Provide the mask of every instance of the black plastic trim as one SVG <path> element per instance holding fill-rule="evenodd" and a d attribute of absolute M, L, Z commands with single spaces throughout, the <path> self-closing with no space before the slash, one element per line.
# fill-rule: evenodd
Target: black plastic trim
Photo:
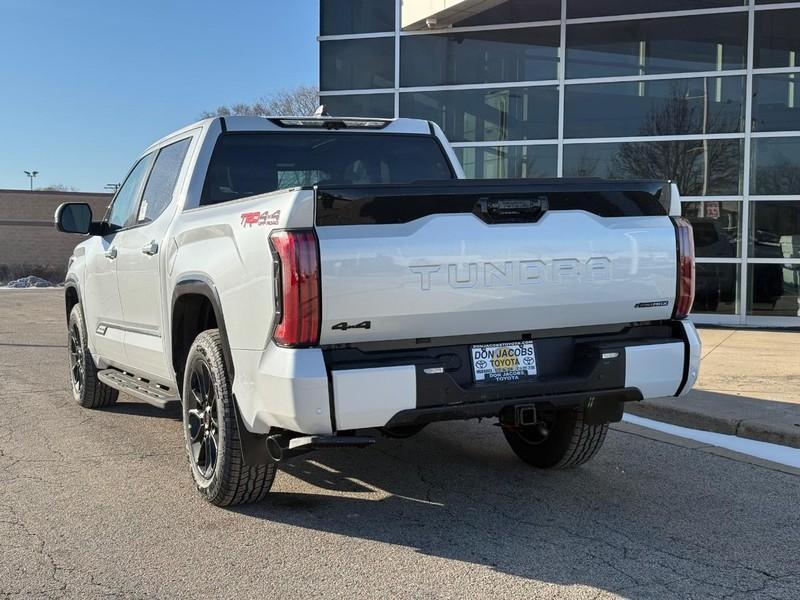
<path fill-rule="evenodd" d="M 330 226 L 407 223 L 434 214 L 473 214 L 489 223 L 485 208 L 486 203 L 504 201 L 534 201 L 543 208 L 538 211 L 494 222 L 528 222 L 537 220 L 545 210 L 583 210 L 602 217 L 646 216 L 667 216 L 668 212 L 663 203 L 665 183 L 661 181 L 613 181 L 598 179 L 564 179 L 546 180 L 514 179 L 493 181 L 463 179 L 419 182 L 404 184 L 348 185 L 319 185 L 316 189 L 316 226 Z"/>
<path fill-rule="evenodd" d="M 235 375 L 235 371 L 227 335 L 223 312 L 218 294 L 212 280 L 208 276 L 198 273 L 194 273 L 185 276 L 176 283 L 172 298 L 170 316 L 170 349 L 172 341 L 172 328 L 175 305 L 179 297 L 190 294 L 197 294 L 206 297 L 210 302 L 214 311 L 215 317 L 222 341 L 225 362 L 232 381 Z"/>
<path fill-rule="evenodd" d="M 684 327 L 680 326 L 682 340 L 684 347 L 684 362 L 682 378 L 674 395 L 676 398 L 682 393 L 688 381 L 689 371 L 691 359 L 691 347 Z"/>
<path fill-rule="evenodd" d="M 486 402 L 412 409 L 399 412 L 386 424 L 386 428 L 423 425 L 434 422 L 441 421 L 491 417 L 497 416 L 504 407 L 528 404 L 536 404 L 538 408 L 577 408 L 586 405 L 590 400 L 595 401 L 607 399 L 612 399 L 620 403 L 642 400 L 642 393 L 636 388 L 620 388 L 594 392 L 589 392 L 562 394 L 509 400 L 504 399 Z"/>
<path fill-rule="evenodd" d="M 224 117 L 220 117 L 220 124 L 222 134 L 227 132 L 227 127 L 226 122 Z"/>

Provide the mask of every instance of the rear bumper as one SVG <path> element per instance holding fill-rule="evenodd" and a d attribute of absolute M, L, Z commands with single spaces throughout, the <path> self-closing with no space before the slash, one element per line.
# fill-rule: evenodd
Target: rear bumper
<path fill-rule="evenodd" d="M 335 431 L 420 424 L 434 421 L 495 416 L 503 407 L 529 403 L 545 409 L 585 406 L 593 398 L 600 404 L 614 398 L 622 402 L 688 393 L 696 380 L 700 356 L 700 340 L 691 322 L 682 321 L 650 326 L 629 327 L 614 335 L 599 335 L 534 337 L 540 376 L 535 381 L 523 383 L 473 384 L 468 345 L 428 346 L 417 349 L 365 351 L 352 348 L 295 350 L 273 347 L 253 357 L 255 378 L 241 382 L 238 362 L 234 389 L 245 424 L 252 432 L 265 433 L 272 426 L 310 434 L 329 434 Z"/>

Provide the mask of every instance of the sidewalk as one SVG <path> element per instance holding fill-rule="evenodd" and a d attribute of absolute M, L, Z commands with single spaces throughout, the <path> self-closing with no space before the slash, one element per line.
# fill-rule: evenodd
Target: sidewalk
<path fill-rule="evenodd" d="M 684 398 L 664 398 L 629 404 L 625 409 L 632 414 L 683 426 L 800 448 L 800 332 L 699 328 L 703 349 L 699 379 L 693 391 Z"/>

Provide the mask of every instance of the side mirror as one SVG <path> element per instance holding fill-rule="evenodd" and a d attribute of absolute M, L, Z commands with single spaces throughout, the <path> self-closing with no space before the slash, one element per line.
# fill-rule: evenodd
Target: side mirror
<path fill-rule="evenodd" d="M 90 206 L 85 203 L 63 203 L 57 209 L 55 213 L 55 225 L 57 230 L 64 233 L 87 234 L 91 234 L 95 235 L 99 233 L 100 224 L 92 222 L 92 212 Z"/>

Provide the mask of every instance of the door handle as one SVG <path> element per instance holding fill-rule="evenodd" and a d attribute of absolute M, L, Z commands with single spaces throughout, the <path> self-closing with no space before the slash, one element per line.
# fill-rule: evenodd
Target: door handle
<path fill-rule="evenodd" d="M 159 244 L 154 240 L 147 244 L 141 249 L 142 253 L 146 254 L 151 256 L 156 254 L 159 249 Z"/>
<path fill-rule="evenodd" d="M 110 260 L 114 260 L 117 256 L 117 250 L 116 248 L 112 246 L 107 250 L 104 254 L 105 257 Z"/>

